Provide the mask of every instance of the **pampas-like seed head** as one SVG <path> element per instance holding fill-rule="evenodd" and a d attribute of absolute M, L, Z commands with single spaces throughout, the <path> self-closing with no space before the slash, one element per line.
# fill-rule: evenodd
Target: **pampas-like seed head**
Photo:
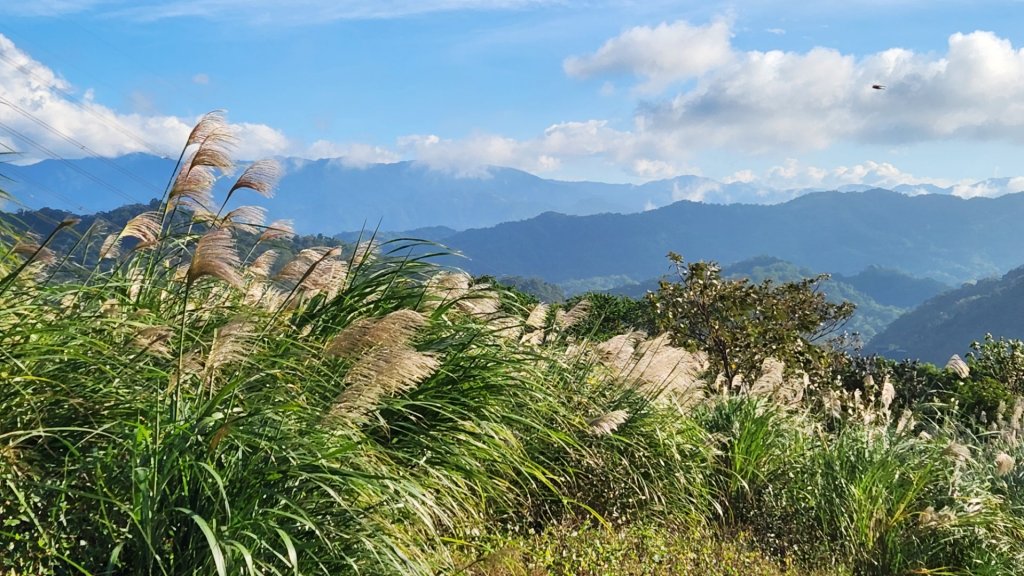
<path fill-rule="evenodd" d="M 217 330 L 205 362 L 205 375 L 207 379 L 213 376 L 223 365 L 244 360 L 247 346 L 253 335 L 250 323 L 245 318 L 239 318 L 229 322 Z"/>
<path fill-rule="evenodd" d="M 598 436 L 611 434 L 620 426 L 628 420 L 629 416 L 628 412 L 624 410 L 615 410 L 593 419 L 588 422 L 589 433 Z"/>
<path fill-rule="evenodd" d="M 1013 457 L 1003 451 L 996 456 L 995 461 L 996 475 L 1001 477 L 1009 474 L 1013 469 L 1015 465 L 1015 461 Z"/>
<path fill-rule="evenodd" d="M 281 166 L 276 160 L 266 159 L 254 162 L 248 166 L 229 191 L 227 196 L 228 200 L 236 190 L 244 188 L 249 189 L 266 198 L 273 198 L 273 190 L 281 174 Z"/>
<path fill-rule="evenodd" d="M 970 448 L 962 444 L 952 441 L 951 440 L 944 450 L 945 455 L 959 461 L 965 461 L 971 458 Z"/>
<path fill-rule="evenodd" d="M 230 154 L 237 142 L 236 137 L 227 125 L 212 129 L 199 145 L 189 164 L 190 171 L 200 167 L 208 167 L 217 169 L 223 172 L 231 171 L 234 165 Z"/>
<path fill-rule="evenodd" d="M 169 194 L 166 211 L 179 207 L 191 209 L 203 209 L 209 211 L 213 203 L 212 188 L 216 180 L 214 172 L 209 166 L 191 166 L 192 158 L 190 157 L 177 174 Z"/>
<path fill-rule="evenodd" d="M 55 254 L 51 249 L 41 246 L 38 242 L 29 239 L 19 241 L 13 246 L 12 251 L 17 254 L 32 262 L 44 264 L 51 264 L 55 259 Z"/>
<path fill-rule="evenodd" d="M 954 373 L 963 380 L 969 378 L 970 372 L 969 366 L 958 355 L 954 354 L 946 364 L 945 369 Z"/>
<path fill-rule="evenodd" d="M 202 236 L 197 245 L 186 275 L 186 281 L 189 286 L 201 277 L 208 276 L 215 277 L 233 286 L 240 286 L 242 281 L 238 269 L 240 265 L 240 259 L 235 249 L 235 242 L 229 230 L 223 229 L 213 229 Z"/>
<path fill-rule="evenodd" d="M 884 411 L 888 413 L 891 405 L 895 398 L 896 394 L 895 389 L 888 376 L 884 378 L 880 397 L 881 403 Z"/>
<path fill-rule="evenodd" d="M 283 238 L 289 238 L 295 235 L 293 224 L 292 220 L 278 220 L 273 222 L 263 230 L 256 243 Z"/>
<path fill-rule="evenodd" d="M 204 115 L 191 131 L 186 143 L 186 147 L 203 142 L 213 131 L 225 129 L 227 125 L 225 119 L 223 110 L 214 110 Z"/>
<path fill-rule="evenodd" d="M 525 321 L 525 325 L 530 328 L 539 329 L 544 327 L 549 309 L 548 305 L 544 303 L 538 303 L 532 310 Z"/>
<path fill-rule="evenodd" d="M 120 239 L 119 234 L 109 234 L 104 240 L 101 246 L 99 254 L 99 259 L 117 259 L 120 255 L 120 250 L 119 243 Z"/>
<path fill-rule="evenodd" d="M 322 292 L 332 298 L 348 275 L 348 265 L 336 259 L 340 254 L 340 248 L 317 247 L 303 250 L 292 260 L 285 265 L 274 278 L 294 283 L 296 288 L 311 292 Z"/>
<path fill-rule="evenodd" d="M 405 309 L 395 311 L 379 318 L 362 318 L 355 321 L 338 333 L 328 346 L 327 354 L 351 358 L 361 355 L 374 348 L 385 345 L 395 346 L 407 344 L 418 330 L 427 324 L 427 318 L 418 312 L 412 310 Z"/>
<path fill-rule="evenodd" d="M 155 246 L 159 240 L 161 229 L 161 218 L 158 212 L 148 211 L 140 214 L 129 220 L 118 235 L 117 239 L 111 246 L 111 248 L 117 248 L 120 240 L 126 237 L 136 238 L 139 242 L 133 250 L 141 250 Z M 106 248 L 106 241 L 104 245 Z"/>
<path fill-rule="evenodd" d="M 235 228 L 251 234 L 259 233 L 264 226 L 267 211 L 266 208 L 258 206 L 241 206 L 232 210 L 222 217 L 218 224 L 223 227 L 230 228 Z"/>
<path fill-rule="evenodd" d="M 277 251 L 270 249 L 264 252 L 254 259 L 247 269 L 249 273 L 258 278 L 265 279 L 269 278 L 272 268 L 278 257 Z"/>
<path fill-rule="evenodd" d="M 564 330 L 571 328 L 585 319 L 590 313 L 592 306 L 590 300 L 584 299 L 577 303 L 574 307 L 567 312 L 563 313 L 560 309 L 558 314 L 556 314 L 555 323 L 559 329 Z"/>
<path fill-rule="evenodd" d="M 407 347 L 378 347 L 359 359 L 351 368 L 344 379 L 348 385 L 336 399 L 330 411 L 330 417 L 358 419 L 378 406 L 382 398 L 396 395 L 413 387 L 433 375 L 440 368 L 440 361 L 433 355 L 416 351 Z"/>
<path fill-rule="evenodd" d="M 137 332 L 133 341 L 133 345 L 143 351 L 158 357 L 171 357 L 171 351 L 167 343 L 173 334 L 170 329 L 164 326 L 153 326 L 141 329 Z"/>

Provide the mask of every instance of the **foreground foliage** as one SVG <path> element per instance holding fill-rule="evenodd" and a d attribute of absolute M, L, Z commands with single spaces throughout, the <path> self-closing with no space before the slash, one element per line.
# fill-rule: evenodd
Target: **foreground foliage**
<path fill-rule="evenodd" d="M 934 392 L 944 385 L 968 389 L 968 363 L 915 380 L 919 371 L 852 360 L 813 380 L 779 364 L 776 357 L 845 313 L 806 292 L 812 285 L 767 287 L 756 309 L 707 306 L 747 339 L 717 331 L 746 378 L 713 378 L 719 354 L 673 346 L 670 335 L 616 334 L 589 313 L 622 323 L 621 303 L 579 301 L 554 309 L 428 263 L 434 248 L 411 240 L 307 248 L 276 263 L 275 242 L 290 231 L 284 223 L 264 224 L 260 210 L 234 205 L 247 194 L 269 194 L 275 170 L 270 162 L 250 165 L 218 207 L 209 192 L 217 175 L 230 167 L 226 126 L 215 114 L 196 127 L 163 203 L 117 230 L 77 230 L 75 222 L 55 222 L 51 238 L 30 238 L 0 229 L 0 570 L 21 574 L 337 574 L 700 573 L 1012 574 L 1024 560 L 1024 486 L 1019 439 L 1023 406 L 1013 379 L 983 425 Z M 1016 347 L 992 343 L 977 349 L 976 382 L 1001 381 L 1017 370 Z M 769 336 L 780 347 L 757 351 L 752 312 L 782 333 Z M 786 325 L 774 296 L 808 314 Z M 69 256 L 51 251 L 52 239 L 73 236 Z M 674 327 L 694 320 L 680 311 L 668 317 Z"/>

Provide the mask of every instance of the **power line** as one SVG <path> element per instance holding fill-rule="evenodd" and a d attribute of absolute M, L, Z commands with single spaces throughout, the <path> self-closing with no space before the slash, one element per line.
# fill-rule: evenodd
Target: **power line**
<path fill-rule="evenodd" d="M 167 157 L 171 155 L 164 151 L 157 150 L 154 146 L 144 139 L 125 128 L 115 117 L 113 119 L 105 117 L 97 112 L 93 107 L 87 106 L 74 94 L 45 78 L 33 72 L 25 65 L 18 63 L 0 51 L 0 59 L 17 71 L 35 80 L 48 89 L 60 93 L 70 103 L 82 111 L 95 117 L 102 123 L 124 135 L 155 155 Z"/>
<path fill-rule="evenodd" d="M 133 196 L 114 186 L 77 165 L 26 135 L 11 127 L 0 120 L 0 128 L 20 139 L 55 159 L 60 161 L 73 170 L 96 183 L 133 203 L 142 203 L 138 198 Z"/>
<path fill-rule="evenodd" d="M 144 179 L 113 161 L 97 153 L 84 144 L 58 130 L 51 125 L 35 115 L 3 97 L 4 96 L 0 96 L 0 103 L 4 103 L 25 117 L 29 119 L 71 144 L 86 152 L 91 156 L 100 160 L 134 180 L 158 195 L 162 194 L 162 189 L 158 186 Z"/>

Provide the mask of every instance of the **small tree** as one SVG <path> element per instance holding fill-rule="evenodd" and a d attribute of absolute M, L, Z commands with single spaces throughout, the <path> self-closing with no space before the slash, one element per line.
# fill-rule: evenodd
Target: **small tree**
<path fill-rule="evenodd" d="M 820 283 L 830 277 L 826 274 L 796 282 L 777 284 L 768 279 L 756 285 L 744 280 L 724 280 L 720 268 L 715 262 L 697 262 L 685 264 L 679 254 L 669 253 L 668 258 L 675 266 L 679 282 L 660 281 L 658 292 L 647 295 L 655 307 L 659 329 L 669 331 L 675 344 L 708 352 L 712 371 L 723 373 L 729 382 L 739 373 L 752 380 L 760 376 L 764 360 L 770 357 L 784 362 L 788 369 L 798 368 L 811 372 L 823 355 L 822 349 L 815 345 L 839 330 L 854 312 L 854 305 L 847 302 L 839 304 L 829 302 L 819 290 Z"/>

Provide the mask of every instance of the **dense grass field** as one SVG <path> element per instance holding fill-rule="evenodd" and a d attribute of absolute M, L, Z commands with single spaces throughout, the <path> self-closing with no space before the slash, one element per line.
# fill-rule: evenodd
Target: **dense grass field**
<path fill-rule="evenodd" d="M 264 224 L 261 212 L 244 204 L 272 191 L 274 164 L 257 162 L 241 174 L 222 204 L 213 204 L 214 180 L 230 168 L 230 135 L 216 114 L 196 126 L 161 208 L 134 218 L 123 230 L 77 230 L 73 222 L 54 222 L 54 234 L 78 238 L 68 254 L 49 251 L 50 240 L 0 230 L 0 573 L 9 574 L 880 574 L 1015 574 L 1024 563 L 1024 486 L 1019 439 L 1024 402 L 1003 393 L 996 408 L 963 404 L 975 396 L 946 394 L 967 384 L 986 357 L 922 373 L 945 385 L 934 389 L 884 364 L 848 362 L 810 380 L 771 364 L 758 380 L 740 385 L 713 378 L 704 352 L 677 347 L 665 336 L 630 333 L 600 338 L 587 300 L 570 310 L 554 309 L 431 263 L 433 248 L 412 240 L 307 249 L 277 261 L 290 228 L 285 223 Z"/>

